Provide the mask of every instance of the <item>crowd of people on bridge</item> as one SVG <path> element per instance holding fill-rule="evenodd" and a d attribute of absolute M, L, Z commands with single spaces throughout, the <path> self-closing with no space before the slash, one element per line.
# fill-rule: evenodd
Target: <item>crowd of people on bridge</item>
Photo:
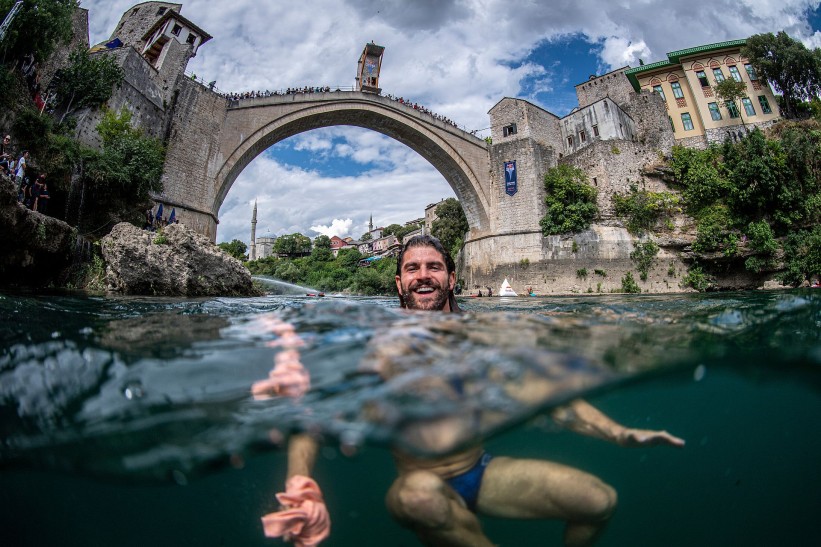
<path fill-rule="evenodd" d="M 288 88 L 285 90 L 278 90 L 272 91 L 268 90 L 260 91 L 251 91 L 243 93 L 222 93 L 223 96 L 230 101 L 234 101 L 244 99 L 263 98 L 275 96 L 283 96 L 297 94 L 324 93 L 331 92 L 331 88 L 327 86 L 323 87 L 314 87 L 307 86 L 300 88 Z M 341 91 L 338 87 L 335 91 Z"/>
<path fill-rule="evenodd" d="M 404 99 L 403 97 L 396 97 L 388 93 L 385 97 L 423 113 L 429 115 L 437 120 L 453 126 L 458 127 L 456 123 L 448 118 L 439 114 L 433 112 L 424 106 L 412 101 Z"/>
<path fill-rule="evenodd" d="M 298 94 L 325 93 L 331 92 L 331 88 L 327 86 L 321 87 L 304 86 L 302 87 L 287 88 L 286 90 L 264 90 L 250 91 L 242 93 L 232 92 L 220 94 L 229 101 L 237 101 L 245 99 L 265 98 L 275 96 L 284 96 Z M 434 118 L 434 119 L 453 126 L 458 127 L 456 123 L 445 116 L 435 113 L 426 107 L 415 102 L 388 94 L 383 97 L 385 97 Z M 339 88 L 335 88 L 337 92 L 342 90 Z M 475 135 L 477 131 L 470 132 Z"/>
<path fill-rule="evenodd" d="M 16 155 L 13 151 L 11 144 L 11 136 L 6 134 L 0 143 L 0 176 L 15 187 L 17 194 L 17 200 L 29 209 L 47 215 L 50 196 L 45 173 L 37 173 L 31 164 L 29 151 L 23 150 Z"/>

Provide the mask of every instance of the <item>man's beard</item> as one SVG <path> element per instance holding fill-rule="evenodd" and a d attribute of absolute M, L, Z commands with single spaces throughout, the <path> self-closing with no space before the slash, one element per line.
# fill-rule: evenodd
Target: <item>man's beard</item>
<path fill-rule="evenodd" d="M 422 310 L 443 310 L 448 299 L 448 292 L 437 283 L 420 283 L 407 288 L 403 286 L 402 294 L 405 307 L 409 309 Z M 421 302 L 416 300 L 417 294 L 412 291 L 421 287 L 429 287 L 433 289 L 433 293 L 429 293 L 428 298 Z"/>

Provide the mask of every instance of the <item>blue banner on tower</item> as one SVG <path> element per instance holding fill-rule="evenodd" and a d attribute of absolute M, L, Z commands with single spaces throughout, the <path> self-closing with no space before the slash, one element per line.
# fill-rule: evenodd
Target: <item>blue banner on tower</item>
<path fill-rule="evenodd" d="M 505 184 L 505 193 L 512 196 L 517 192 L 517 178 L 516 161 L 504 162 Z"/>

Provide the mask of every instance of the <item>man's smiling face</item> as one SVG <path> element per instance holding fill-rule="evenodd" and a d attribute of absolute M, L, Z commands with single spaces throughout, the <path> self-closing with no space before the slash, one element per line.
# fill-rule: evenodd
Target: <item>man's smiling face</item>
<path fill-rule="evenodd" d="M 416 246 L 406 249 L 400 271 L 400 275 L 396 276 L 397 289 L 402 296 L 408 309 L 451 311 L 448 301 L 448 295 L 455 285 L 455 272 L 448 273 L 444 258 L 435 248 L 428 246 Z"/>

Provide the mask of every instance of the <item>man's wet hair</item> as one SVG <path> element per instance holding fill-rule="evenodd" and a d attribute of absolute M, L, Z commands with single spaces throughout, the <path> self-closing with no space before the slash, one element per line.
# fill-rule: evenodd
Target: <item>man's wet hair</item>
<path fill-rule="evenodd" d="M 401 270 L 406 251 L 411 248 L 416 247 L 432 247 L 442 256 L 446 266 L 446 272 L 448 276 L 455 271 L 455 264 L 450 254 L 444 247 L 438 238 L 428 235 L 416 235 L 406 242 L 403 247 L 397 258 L 396 275 L 401 277 Z M 452 312 L 461 312 L 456 300 L 453 290 L 448 289 L 448 301 Z M 407 307 L 402 294 L 400 292 L 399 297 L 400 303 L 400 307 L 405 308 Z"/>

